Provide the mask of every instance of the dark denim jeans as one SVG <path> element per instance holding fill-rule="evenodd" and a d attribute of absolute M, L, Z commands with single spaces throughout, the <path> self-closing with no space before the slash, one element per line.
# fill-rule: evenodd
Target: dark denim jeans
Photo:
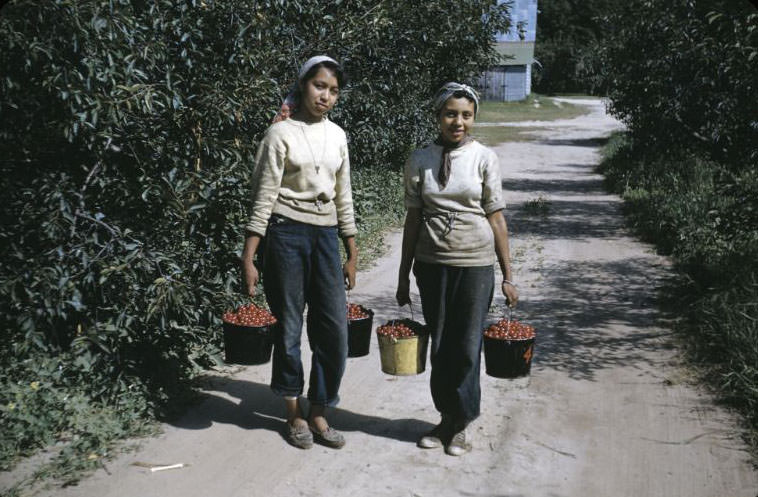
<path fill-rule="evenodd" d="M 481 395 L 480 382 L 480 372 L 483 329 L 494 290 L 494 266 L 456 267 L 415 261 L 413 268 L 420 294 L 425 321 L 430 331 L 431 345 L 430 359 L 431 363 L 431 392 L 435 407 L 441 414 L 451 417 L 458 428 L 464 427 L 479 416 Z"/>
<path fill-rule="evenodd" d="M 322 227 L 301 223 L 284 217 L 273 215 L 270 221 L 266 236 L 262 278 L 268 304 L 278 322 L 274 329 L 274 345 L 271 389 L 280 396 L 298 396 L 303 393 L 304 375 L 301 357 L 301 339 L 304 309 L 307 303 L 307 330 L 312 356 L 308 395 L 309 402 L 316 405 L 335 406 L 339 401 L 338 391 L 345 368 L 347 353 L 347 328 L 345 288 L 336 227 Z"/>

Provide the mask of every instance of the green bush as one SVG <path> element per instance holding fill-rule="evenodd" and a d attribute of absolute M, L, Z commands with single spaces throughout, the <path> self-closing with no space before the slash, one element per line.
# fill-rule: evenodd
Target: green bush
<path fill-rule="evenodd" d="M 539 14 L 537 18 L 535 52 L 535 58 L 540 64 L 535 67 L 533 85 L 536 92 L 549 94 L 562 93 L 590 93 L 596 90 L 586 75 L 587 66 L 592 64 L 598 42 L 605 36 L 602 18 L 615 8 L 616 1 L 608 0 L 552 0 L 539 2 Z"/>
<path fill-rule="evenodd" d="M 758 10 L 746 0 L 636 0 L 618 5 L 604 17 L 603 35 L 587 70 L 597 90 L 607 93 L 610 100 L 610 111 L 626 123 L 635 140 L 644 142 L 650 156 L 674 157 L 681 151 L 685 158 L 690 154 L 716 161 L 733 171 L 745 169 L 758 160 L 758 108 L 755 104 L 755 86 L 758 79 Z"/>
<path fill-rule="evenodd" d="M 357 210 L 361 224 L 369 223 L 378 210 L 396 212 L 393 192 L 406 151 L 433 136 L 427 105 L 432 91 L 444 80 L 469 78 L 493 61 L 492 36 L 508 27 L 507 7 L 492 1 L 391 2 L 375 0 L 324 2 L 207 0 L 131 2 L 125 0 L 49 1 L 16 0 L 3 7 L 0 19 L 0 158 L 0 189 L 4 198 L 0 234 L 0 325 L 8 332 L 0 347 L 0 368 L 11 372 L 0 377 L 1 466 L 11 465 L 14 454 L 26 453 L 73 429 L 86 438 L 92 426 L 70 420 L 59 402 L 70 390 L 83 403 L 137 416 L 165 415 L 187 391 L 193 373 L 218 361 L 221 311 L 240 302 L 238 259 L 249 202 L 249 178 L 254 150 L 302 60 L 325 51 L 343 62 L 352 80 L 332 118 L 347 130 L 356 178 Z M 27 390 L 33 380 L 44 384 L 45 396 Z M 48 373 L 38 379 L 38 364 Z"/>

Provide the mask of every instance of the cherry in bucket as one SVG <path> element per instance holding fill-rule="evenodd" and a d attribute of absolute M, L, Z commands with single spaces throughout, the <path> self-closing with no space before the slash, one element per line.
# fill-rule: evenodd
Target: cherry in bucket
<path fill-rule="evenodd" d="M 362 305 L 351 303 L 347 303 L 347 313 L 348 321 L 353 321 L 363 319 L 370 317 L 370 315 Z"/>
<path fill-rule="evenodd" d="M 484 335 L 489 338 L 505 340 L 525 340 L 536 337 L 534 327 L 515 320 L 510 321 L 504 318 L 496 323 L 491 325 L 484 331 Z"/>
<path fill-rule="evenodd" d="M 275 317 L 267 310 L 259 307 L 252 303 L 240 306 L 236 311 L 228 311 L 222 315 L 222 321 L 237 325 L 253 327 L 260 327 L 272 325 L 276 322 Z"/>
<path fill-rule="evenodd" d="M 376 331 L 378 335 L 396 338 L 406 338 L 416 336 L 417 334 L 412 328 L 406 320 L 392 320 L 378 327 Z"/>

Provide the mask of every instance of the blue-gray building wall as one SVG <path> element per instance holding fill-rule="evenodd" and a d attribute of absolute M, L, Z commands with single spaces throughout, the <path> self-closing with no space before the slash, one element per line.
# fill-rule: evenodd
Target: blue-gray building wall
<path fill-rule="evenodd" d="M 526 63 L 521 62 L 509 64 L 505 59 L 502 65 L 493 67 L 479 78 L 478 85 L 479 90 L 485 100 L 506 101 L 516 101 L 526 99 L 531 92 L 531 59 Z M 511 14 L 512 26 L 509 32 L 496 35 L 496 42 L 511 42 L 532 43 L 536 42 L 537 4 L 537 0 L 513 0 L 511 7 Z M 518 23 L 523 23 L 522 27 L 523 31 L 519 34 Z M 497 0 L 502 4 L 507 0 Z"/>

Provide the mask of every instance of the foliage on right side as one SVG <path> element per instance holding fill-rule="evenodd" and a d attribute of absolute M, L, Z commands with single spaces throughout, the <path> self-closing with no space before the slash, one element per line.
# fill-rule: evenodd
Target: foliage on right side
<path fill-rule="evenodd" d="M 610 112 L 627 124 L 627 132 L 612 138 L 600 169 L 612 189 L 624 195 L 627 216 L 635 230 L 675 260 L 684 280 L 675 290 L 678 311 L 683 317 L 680 326 L 692 357 L 702 366 L 724 400 L 741 411 L 747 420 L 753 449 L 758 451 L 758 167 L 758 107 L 754 96 L 758 73 L 758 11 L 747 2 L 637 0 L 605 18 L 607 36 L 601 41 L 593 70 L 594 84 L 608 92 Z"/>

